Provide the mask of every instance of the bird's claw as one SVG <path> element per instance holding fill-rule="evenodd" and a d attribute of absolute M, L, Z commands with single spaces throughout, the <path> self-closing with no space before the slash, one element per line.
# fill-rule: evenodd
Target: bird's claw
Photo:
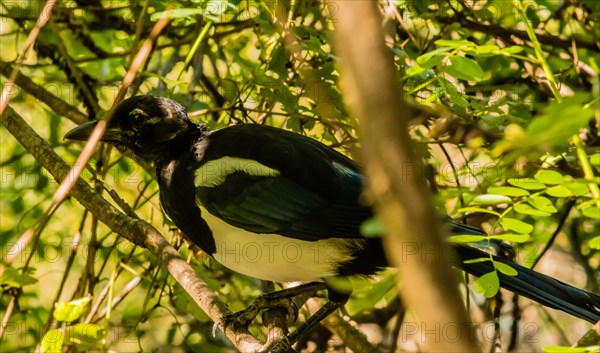
<path fill-rule="evenodd" d="M 262 352 L 260 353 L 289 353 L 294 352 L 296 351 L 291 348 L 291 345 L 287 337 L 284 337 L 284 338 L 276 342 L 265 349 L 260 351 Z"/>
<path fill-rule="evenodd" d="M 260 310 L 255 304 L 251 304 L 251 305 L 244 309 L 240 311 L 234 313 L 230 313 L 223 316 L 220 323 L 224 328 L 231 326 L 234 330 L 238 330 L 240 328 L 247 328 L 254 319 L 258 314 Z"/>
<path fill-rule="evenodd" d="M 242 328 L 247 328 L 260 312 L 262 310 L 273 308 L 285 308 L 288 312 L 288 319 L 291 323 L 297 321 L 299 308 L 297 306 L 291 298 L 277 298 L 273 299 L 266 295 L 261 295 L 256 299 L 254 303 L 247 307 L 247 308 L 237 312 L 224 315 L 221 319 L 218 325 L 223 327 L 224 329 L 231 325 L 231 327 L 235 330 Z"/>

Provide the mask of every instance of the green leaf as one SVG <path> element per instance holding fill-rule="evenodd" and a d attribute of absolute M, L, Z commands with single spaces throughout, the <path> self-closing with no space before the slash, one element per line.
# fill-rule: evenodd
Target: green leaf
<path fill-rule="evenodd" d="M 471 107 L 469 101 L 465 99 L 462 95 L 458 95 L 453 97 L 452 102 L 453 103 L 458 106 L 465 108 Z"/>
<path fill-rule="evenodd" d="M 279 45 L 272 52 L 268 66 L 268 69 L 273 71 L 277 73 L 281 77 L 285 77 L 287 70 L 286 65 L 288 62 L 287 55 L 285 49 L 283 45 Z"/>
<path fill-rule="evenodd" d="M 384 233 L 384 226 L 382 222 L 377 218 L 373 217 L 373 218 L 368 219 L 361 224 L 360 229 L 361 234 L 366 237 L 381 237 Z"/>
<path fill-rule="evenodd" d="M 597 200 L 595 199 L 590 199 L 588 200 L 583 202 L 578 205 L 577 206 L 576 208 L 580 210 L 583 210 L 589 207 L 595 207 L 596 203 L 597 205 Z"/>
<path fill-rule="evenodd" d="M 522 234 L 528 234 L 532 232 L 534 227 L 533 226 L 529 224 L 514 218 L 505 217 L 499 220 L 502 227 L 506 230 L 510 230 L 515 231 Z"/>
<path fill-rule="evenodd" d="M 555 213 L 558 211 L 554 205 L 553 205 L 552 201 L 547 198 L 543 196 L 533 196 L 535 197 L 528 198 L 527 201 L 530 205 L 539 210 L 544 212 L 551 213 Z"/>
<path fill-rule="evenodd" d="M 58 353 L 62 351 L 65 335 L 63 331 L 59 329 L 51 329 L 43 337 L 40 345 L 40 349 L 42 353 Z"/>
<path fill-rule="evenodd" d="M 523 203 L 514 205 L 514 210 L 519 213 L 527 215 L 535 216 L 540 217 L 545 217 L 550 216 L 550 213 L 544 212 L 536 209 L 527 204 L 521 204 Z"/>
<path fill-rule="evenodd" d="M 528 234 L 523 234 L 503 233 L 505 234 L 492 235 L 488 237 L 491 239 L 495 239 L 505 241 L 509 241 L 517 243 L 521 243 L 526 242 L 530 239 L 530 235 Z"/>
<path fill-rule="evenodd" d="M 552 185 L 560 184 L 564 183 L 564 178 L 562 174 L 556 171 L 548 170 L 540 170 L 535 174 L 534 178 L 542 183 Z"/>
<path fill-rule="evenodd" d="M 588 185 L 584 183 L 581 183 L 578 182 L 574 183 L 570 183 L 562 184 L 566 187 L 571 191 L 574 196 L 581 196 L 586 195 L 589 191 Z"/>
<path fill-rule="evenodd" d="M 573 194 L 569 188 L 564 185 L 558 185 L 550 187 L 549 188 L 545 190 L 545 193 L 551 196 L 560 198 L 569 197 L 573 195 Z"/>
<path fill-rule="evenodd" d="M 434 55 L 436 56 L 429 57 L 429 59 L 425 61 L 421 60 L 421 62 L 420 62 L 417 60 L 418 65 L 421 67 L 426 68 L 430 68 L 439 64 L 445 57 L 441 55 Z"/>
<path fill-rule="evenodd" d="M 444 48 L 439 48 L 426 53 L 418 57 L 417 56 L 416 62 L 419 64 L 428 62 L 433 57 L 453 49 L 452 47 L 442 47 Z"/>
<path fill-rule="evenodd" d="M 20 287 L 36 283 L 39 280 L 32 276 L 27 273 L 22 273 L 18 270 L 12 267 L 7 267 L 4 272 L 0 278 L 0 284 L 5 285 L 12 287 Z"/>
<path fill-rule="evenodd" d="M 473 204 L 478 205 L 495 205 L 507 203 L 512 203 L 512 199 L 509 197 L 502 195 L 487 194 L 483 194 L 475 197 L 472 201 Z"/>
<path fill-rule="evenodd" d="M 449 241 L 455 243 L 466 243 L 477 242 L 482 241 L 487 239 L 487 237 L 486 236 L 478 235 L 472 235 L 469 234 L 465 235 L 457 235 L 451 236 L 449 237 Z"/>
<path fill-rule="evenodd" d="M 589 244 L 590 248 L 598 250 L 600 250 L 600 236 L 597 236 L 589 240 Z"/>
<path fill-rule="evenodd" d="M 463 261 L 463 263 L 467 264 L 478 263 L 488 261 L 493 261 L 488 257 L 483 257 L 481 258 L 471 259 Z"/>
<path fill-rule="evenodd" d="M 427 69 L 419 65 L 413 65 L 406 70 L 406 74 L 410 76 L 413 76 L 418 75 L 426 71 Z"/>
<path fill-rule="evenodd" d="M 519 46 L 512 46 L 510 47 L 502 48 L 500 53 L 512 55 L 510 54 L 516 54 L 521 52 L 525 49 L 523 47 Z"/>
<path fill-rule="evenodd" d="M 497 186 L 495 187 L 489 187 L 487 191 L 490 193 L 503 195 L 515 197 L 523 196 L 527 196 L 531 194 L 527 190 L 520 188 L 513 187 L 507 186 Z"/>
<path fill-rule="evenodd" d="M 455 87 L 453 83 L 443 77 L 438 77 L 437 80 L 440 88 L 446 96 L 448 96 L 450 102 L 451 102 L 462 107 L 468 107 L 470 106 L 469 102 L 465 99 L 463 94 Z"/>
<path fill-rule="evenodd" d="M 595 111 L 590 107 L 584 107 L 589 95 L 578 93 L 572 96 L 564 98 L 561 102 L 549 104 L 543 111 L 543 113 L 531 121 L 526 130 L 530 141 L 537 146 L 545 144 L 549 144 L 560 147 L 567 146 L 571 136 L 578 133 L 581 128 L 587 126 L 589 119 L 593 117 Z"/>
<path fill-rule="evenodd" d="M 444 70 L 450 75 L 460 79 L 474 81 L 479 81 L 483 79 L 485 73 L 476 61 L 465 57 L 457 56 L 451 56 L 450 58 L 451 66 L 445 66 Z"/>
<path fill-rule="evenodd" d="M 574 196 L 582 196 L 587 194 L 590 190 L 586 183 L 568 183 L 562 185 L 566 186 L 572 192 Z"/>
<path fill-rule="evenodd" d="M 500 48 L 496 45 L 481 45 L 483 46 L 478 46 L 474 48 L 474 53 L 477 55 L 487 56 L 499 54 L 500 52 Z"/>
<path fill-rule="evenodd" d="M 67 342 L 77 343 L 82 342 L 88 345 L 97 345 L 102 343 L 105 338 L 107 334 L 107 330 L 98 324 L 94 324 L 78 323 L 73 326 L 69 327 L 67 331 Z"/>
<path fill-rule="evenodd" d="M 459 208 L 458 212 L 463 213 L 486 213 L 495 215 L 499 217 L 501 216 L 501 214 L 497 212 L 490 210 L 482 208 L 476 207 L 467 207 L 463 208 Z"/>
<path fill-rule="evenodd" d="M 435 41 L 435 44 L 439 46 L 446 47 L 452 47 L 456 48 L 461 47 L 475 47 L 476 43 L 466 40 L 449 40 L 441 39 Z"/>
<path fill-rule="evenodd" d="M 573 180 L 578 183 L 591 184 L 600 184 L 600 176 L 596 176 L 598 177 L 594 177 L 587 179 L 583 179 L 577 178 Z"/>
<path fill-rule="evenodd" d="M 86 297 L 66 303 L 67 302 L 58 302 L 55 309 L 54 314 L 54 318 L 59 321 L 67 322 L 71 322 L 77 320 L 82 314 L 85 306 L 91 299 L 91 297 Z"/>
<path fill-rule="evenodd" d="M 597 219 L 600 219 L 600 208 L 596 207 L 588 207 L 590 208 L 583 209 L 582 212 L 586 217 Z"/>
<path fill-rule="evenodd" d="M 533 178 L 511 178 L 507 180 L 508 183 L 514 186 L 528 190 L 538 190 L 546 188 L 546 185 L 540 182 Z"/>
<path fill-rule="evenodd" d="M 391 271 L 387 272 L 383 272 L 380 278 L 377 282 L 370 282 L 362 278 L 352 278 L 350 279 L 352 286 L 352 294 L 351 298 L 347 303 L 349 312 L 355 314 L 367 310 L 371 310 L 375 307 L 390 294 L 390 292 L 394 293 L 394 298 L 397 291 L 396 274 Z"/>
<path fill-rule="evenodd" d="M 518 271 L 512 267 L 507 264 L 501 262 L 495 261 L 493 261 L 493 264 L 496 269 L 500 272 L 509 276 L 514 276 L 518 275 Z"/>
<path fill-rule="evenodd" d="M 590 156 L 589 155 L 589 160 L 590 164 L 594 165 L 595 166 L 600 167 L 600 153 L 596 153 Z"/>
<path fill-rule="evenodd" d="M 499 289 L 499 279 L 496 271 L 492 271 L 483 275 L 474 282 L 474 287 L 476 291 L 488 298 L 495 296 Z"/>

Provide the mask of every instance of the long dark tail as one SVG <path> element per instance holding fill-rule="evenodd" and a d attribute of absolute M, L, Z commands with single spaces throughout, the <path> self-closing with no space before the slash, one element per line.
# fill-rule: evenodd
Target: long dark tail
<path fill-rule="evenodd" d="M 494 260 L 510 266 L 519 273 L 515 276 L 511 276 L 498 272 L 501 287 L 540 303 L 546 306 L 563 311 L 579 318 L 595 323 L 600 320 L 600 296 L 577 288 L 553 278 L 507 260 L 494 256 Z M 463 245 L 456 245 L 459 263 L 456 265 L 463 270 L 478 277 L 494 270 L 493 264 L 489 261 L 465 264 L 465 260 L 488 257 L 489 254 L 478 249 Z"/>

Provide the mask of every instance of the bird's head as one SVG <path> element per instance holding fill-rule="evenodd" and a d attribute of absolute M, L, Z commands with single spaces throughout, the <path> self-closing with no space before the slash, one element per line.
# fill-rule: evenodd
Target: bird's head
<path fill-rule="evenodd" d="M 186 109 L 175 101 L 161 97 L 145 95 L 130 98 L 125 100 L 117 107 L 112 118 L 109 122 L 101 141 L 109 142 L 122 151 L 128 150 L 136 157 L 151 163 L 166 153 L 178 153 L 182 143 L 191 139 L 194 134 L 201 133 L 204 129 L 204 125 L 194 123 L 188 119 Z M 78 140 L 87 140 L 98 122 L 92 121 L 83 124 L 71 130 L 65 135 L 65 139 Z"/>

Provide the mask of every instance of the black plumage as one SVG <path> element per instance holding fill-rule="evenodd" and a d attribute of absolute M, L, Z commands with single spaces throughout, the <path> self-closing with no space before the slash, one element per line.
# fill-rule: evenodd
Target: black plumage
<path fill-rule="evenodd" d="M 115 144 L 120 150 L 129 150 L 137 158 L 153 163 L 157 171 L 161 202 L 166 212 L 181 231 L 206 252 L 225 265 L 241 273 L 267 280 L 286 281 L 298 280 L 305 281 L 340 275 L 371 275 L 387 265 L 380 238 L 364 238 L 359 231 L 361 223 L 373 216 L 372 208 L 360 202 L 363 180 L 360 167 L 347 157 L 313 139 L 283 130 L 261 125 L 237 125 L 214 131 L 207 131 L 204 125 L 191 122 L 182 106 L 169 99 L 150 96 L 137 96 L 124 101 L 118 108 L 102 140 Z M 499 273 L 501 286 L 553 308 L 559 309 L 591 322 L 600 320 L 600 296 L 584 291 L 495 256 L 496 261 L 505 263 L 517 270 L 518 276 L 509 276 Z M 490 256 L 479 249 L 456 245 L 459 260 L 455 265 L 470 273 L 479 276 L 494 270 L 490 261 L 464 264 L 463 261 Z M 91 122 L 73 129 L 65 137 L 81 141 L 88 137 L 95 122 Z M 232 227 L 230 232 L 214 233 L 204 217 L 219 220 Z M 448 222 L 452 231 L 458 234 L 485 234 L 478 229 Z M 257 247 L 261 258 L 244 258 L 235 253 L 251 245 Z M 301 251 L 296 261 L 278 253 L 284 249 Z"/>

